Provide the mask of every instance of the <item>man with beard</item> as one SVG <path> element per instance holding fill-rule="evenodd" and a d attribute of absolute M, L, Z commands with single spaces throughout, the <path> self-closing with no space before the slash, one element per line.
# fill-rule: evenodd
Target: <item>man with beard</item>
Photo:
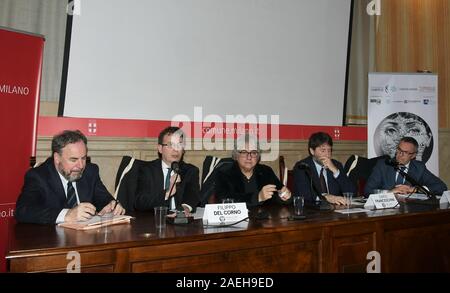
<path fill-rule="evenodd" d="M 116 202 L 103 184 L 99 176 L 99 169 L 96 164 L 86 163 L 87 155 L 87 138 L 79 131 L 72 131 L 66 130 L 54 137 L 52 141 L 52 157 L 48 158 L 41 166 L 31 169 L 26 173 L 24 185 L 17 201 L 15 215 L 18 222 L 44 224 L 54 224 L 87 220 L 91 218 L 97 213 L 101 215 L 111 212 L 117 215 L 126 213 L 120 204 Z"/>

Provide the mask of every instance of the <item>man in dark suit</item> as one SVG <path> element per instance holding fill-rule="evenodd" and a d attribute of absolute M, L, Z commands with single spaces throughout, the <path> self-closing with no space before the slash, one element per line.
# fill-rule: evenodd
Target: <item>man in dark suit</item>
<path fill-rule="evenodd" d="M 346 205 L 345 199 L 341 196 L 345 192 L 350 192 L 354 193 L 356 189 L 353 184 L 347 176 L 344 171 L 341 163 L 331 158 L 333 142 L 331 137 L 327 133 L 321 132 L 316 132 L 309 137 L 308 148 L 310 156 L 296 163 L 293 170 L 294 180 L 294 195 L 303 195 L 306 202 L 312 203 L 318 201 L 319 197 L 318 193 L 321 193 L 327 201 L 333 204 Z M 311 185 L 311 177 L 313 182 Z"/>
<path fill-rule="evenodd" d="M 159 159 L 144 164 L 141 168 L 138 183 L 135 206 L 136 210 L 147 211 L 159 206 L 168 206 L 171 211 L 183 211 L 188 214 L 194 211 L 200 200 L 199 193 L 199 169 L 193 165 L 183 162 L 184 148 L 184 134 L 180 128 L 176 127 L 167 127 L 158 135 L 158 153 Z M 173 162 L 179 162 L 179 176 L 171 168 Z"/>
<path fill-rule="evenodd" d="M 222 170 L 218 173 L 216 181 L 216 195 L 219 202 L 221 202 L 225 199 L 231 198 L 236 202 L 245 202 L 248 207 L 252 207 L 274 203 L 291 203 L 291 193 L 280 181 L 270 167 L 259 163 L 260 159 L 260 154 L 258 147 L 257 138 L 246 134 L 239 137 L 236 141 L 232 156 L 235 161 L 231 167 Z"/>
<path fill-rule="evenodd" d="M 403 137 L 400 141 L 397 147 L 395 159 L 401 169 L 417 181 L 421 185 L 427 187 L 431 193 L 440 195 L 447 190 L 446 184 L 428 170 L 423 162 L 415 160 L 418 149 L 418 143 L 413 137 Z M 365 186 L 365 193 L 367 196 L 375 191 L 375 189 L 379 189 L 388 190 L 396 194 L 407 194 L 415 192 L 416 190 L 399 172 L 394 169 L 394 165 L 384 159 L 380 159 L 376 164 Z"/>
<path fill-rule="evenodd" d="M 26 173 L 24 185 L 16 204 L 15 216 L 18 222 L 29 223 L 50 224 L 88 220 L 99 211 L 99 216 L 111 211 L 116 215 L 125 213 L 124 209 L 118 204 L 107 190 L 100 179 L 98 165 L 86 163 L 87 153 L 87 138 L 79 131 L 72 131 L 66 130 L 54 137 L 52 141 L 52 157 L 48 158 L 41 166 L 31 169 Z"/>

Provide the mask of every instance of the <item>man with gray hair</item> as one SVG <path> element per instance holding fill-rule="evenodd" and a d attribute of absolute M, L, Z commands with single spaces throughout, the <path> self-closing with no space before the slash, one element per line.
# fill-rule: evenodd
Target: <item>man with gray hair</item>
<path fill-rule="evenodd" d="M 219 202 L 223 201 L 226 198 L 230 198 L 237 202 L 246 202 L 248 207 L 268 204 L 273 202 L 284 203 L 290 203 L 291 193 L 280 181 L 270 167 L 259 163 L 261 158 L 257 138 L 246 133 L 237 139 L 232 155 L 235 161 L 229 169 L 221 171 L 218 175 L 216 184 L 216 195 Z"/>
<path fill-rule="evenodd" d="M 87 220 L 93 217 L 98 212 L 99 216 L 112 211 L 116 215 L 126 213 L 121 205 L 112 197 L 103 184 L 99 176 L 99 169 L 96 164 L 86 163 L 87 155 L 87 138 L 79 131 L 66 130 L 52 138 L 52 157 L 48 158 L 41 166 L 31 169 L 26 173 L 24 185 L 17 201 L 15 215 L 17 222 L 45 224 L 54 224 Z"/>
<path fill-rule="evenodd" d="M 447 186 L 443 181 L 428 170 L 423 162 L 416 160 L 416 156 L 419 148 L 418 142 L 412 137 L 402 137 L 396 149 L 395 160 L 390 160 L 380 159 L 375 166 L 365 186 L 365 195 L 368 196 L 376 191 L 376 189 L 386 190 L 396 194 L 409 194 L 417 192 L 417 186 L 413 186 L 413 182 L 409 182 L 407 177 L 403 175 L 407 174 L 421 185 L 427 188 L 429 192 L 436 195 L 440 195 L 447 190 Z"/>

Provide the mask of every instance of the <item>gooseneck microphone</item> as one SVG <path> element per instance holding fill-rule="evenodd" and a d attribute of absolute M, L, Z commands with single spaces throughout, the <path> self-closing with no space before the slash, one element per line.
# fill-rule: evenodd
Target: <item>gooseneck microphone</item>
<path fill-rule="evenodd" d="M 175 177 L 174 184 L 170 187 L 169 194 L 169 203 L 172 199 L 172 192 L 175 185 L 177 181 L 179 174 L 179 162 L 175 161 L 171 163 L 171 170 L 173 170 L 174 171 L 176 175 Z M 170 174 L 167 174 L 167 176 L 170 176 Z M 170 208 L 170 202 L 169 204 L 169 210 Z"/>
<path fill-rule="evenodd" d="M 168 222 L 172 224 L 187 224 L 192 222 L 193 221 L 193 217 L 187 217 L 184 212 L 185 211 L 180 211 L 176 210 L 176 214 L 174 218 L 171 217 L 167 218 Z M 175 173 L 176 174 L 175 178 L 174 183 L 171 187 L 168 195 L 172 195 L 171 194 L 179 176 L 180 172 L 180 162 L 176 161 L 175 161 L 171 163 L 171 168 Z M 172 200 L 172 196 L 169 196 L 170 200 Z"/>
<path fill-rule="evenodd" d="M 175 161 L 171 163 L 171 169 L 177 174 L 179 173 L 180 165 L 181 164 L 177 161 Z"/>
<path fill-rule="evenodd" d="M 310 166 L 306 163 L 305 162 L 301 162 L 300 164 L 299 162 L 298 168 L 305 171 L 306 175 L 309 179 L 310 183 L 310 190 L 311 190 L 313 194 L 311 195 L 316 195 L 320 200 L 318 205 L 314 205 L 314 207 L 320 209 L 318 210 L 326 211 L 334 209 L 331 205 L 322 194 L 320 190 L 317 186 L 313 180 Z"/>
<path fill-rule="evenodd" d="M 429 191 L 414 178 L 406 172 L 400 168 L 405 165 L 403 165 L 398 162 L 395 158 L 387 158 L 385 161 L 386 164 L 391 166 L 397 171 L 414 187 L 415 187 L 421 192 L 427 195 L 428 198 L 434 201 L 437 201 L 436 196 Z"/>

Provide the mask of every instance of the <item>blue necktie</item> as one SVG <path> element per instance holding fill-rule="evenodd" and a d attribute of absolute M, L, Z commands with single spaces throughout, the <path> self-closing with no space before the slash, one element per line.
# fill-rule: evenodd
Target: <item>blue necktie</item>
<path fill-rule="evenodd" d="M 73 183 L 69 181 L 67 184 L 67 194 L 66 207 L 70 209 L 76 206 L 77 204 L 77 202 L 75 190 L 72 184 Z"/>
<path fill-rule="evenodd" d="M 396 178 L 396 183 L 394 184 L 399 185 L 405 184 L 404 183 L 404 179 L 403 175 L 399 172 L 398 171 L 397 180 Z M 399 168 L 404 172 L 407 169 L 405 168 L 407 167 L 403 166 Z"/>

